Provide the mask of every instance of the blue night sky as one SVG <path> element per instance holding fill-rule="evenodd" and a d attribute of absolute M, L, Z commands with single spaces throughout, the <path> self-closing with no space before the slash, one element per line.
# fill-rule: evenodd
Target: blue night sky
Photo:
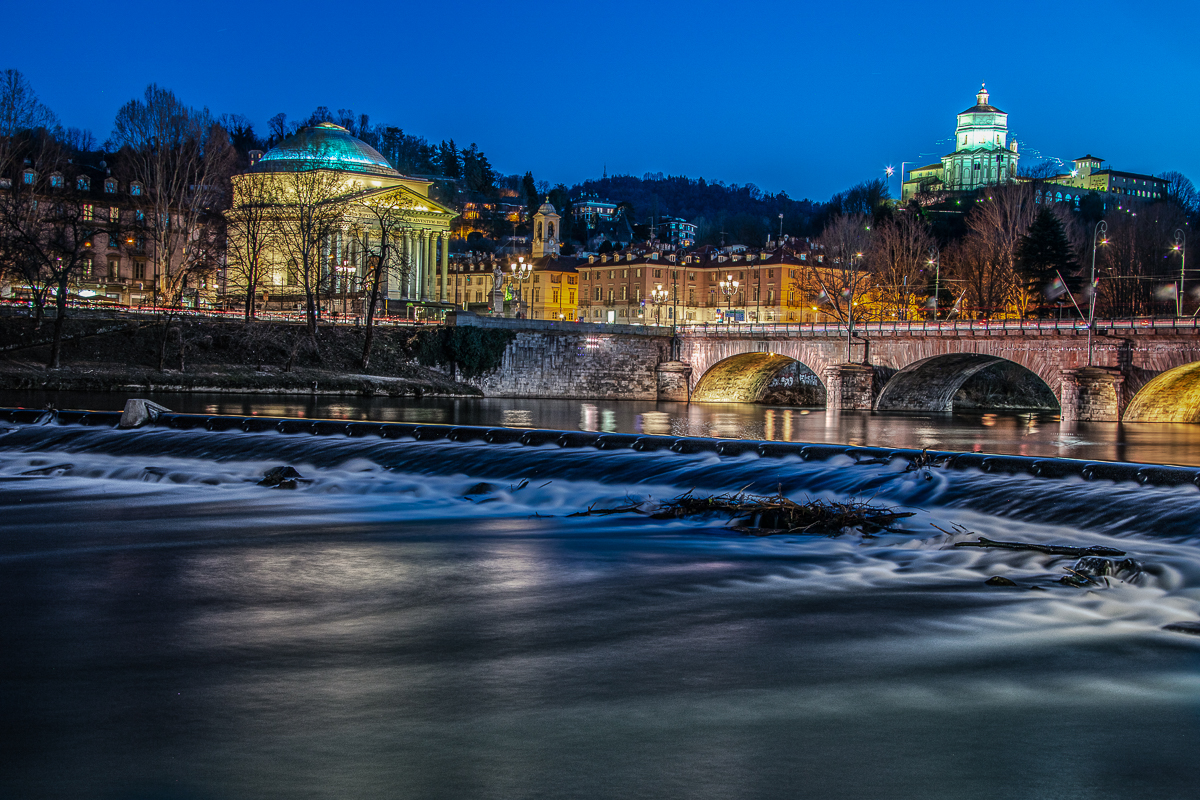
<path fill-rule="evenodd" d="M 925 2 L 692 2 L 516 3 L 489 2 L 366 4 L 294 0 L 283 4 L 126 2 L 105 6 L 68 0 L 52 6 L 60 24 L 47 24 L 47 5 L 23 2 L 5 10 L 6 38 L 0 68 L 19 68 L 65 124 L 91 129 L 103 141 L 118 107 L 154 80 L 174 90 L 185 102 L 251 118 L 261 133 L 273 113 L 305 118 L 317 105 L 349 108 L 435 141 L 476 142 L 501 173 L 532 171 L 539 180 L 570 183 L 602 173 L 664 172 L 758 186 L 818 200 L 863 179 L 881 176 L 886 165 L 931 163 L 950 149 L 956 113 L 973 104 L 980 82 L 986 80 L 993 104 L 1008 112 L 1026 164 L 1042 155 L 1068 159 L 1092 152 L 1116 169 L 1155 173 L 1178 169 L 1200 184 L 1199 106 L 1193 96 L 1200 59 L 1194 40 L 1200 5 L 1193 0 L 1051 0 L 1001 3 Z"/>

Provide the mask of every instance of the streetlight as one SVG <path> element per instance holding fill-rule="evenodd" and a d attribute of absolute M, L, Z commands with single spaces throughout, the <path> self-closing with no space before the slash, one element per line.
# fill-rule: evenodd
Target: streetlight
<path fill-rule="evenodd" d="M 727 297 L 727 314 L 726 323 L 730 322 L 731 316 L 731 303 L 732 297 L 737 291 L 740 282 L 733 279 L 730 273 L 726 279 L 719 282 L 720 291 Z"/>
<path fill-rule="evenodd" d="M 522 309 L 526 307 L 523 290 L 523 283 L 529 276 L 532 270 L 531 264 L 524 263 L 523 257 L 519 257 L 519 263 L 510 265 L 510 269 L 514 278 L 518 284 L 518 314 L 522 314 Z"/>
<path fill-rule="evenodd" d="M 1100 245 L 1108 245 L 1109 224 L 1100 219 L 1092 233 L 1092 282 L 1088 285 L 1087 289 L 1092 295 L 1090 304 L 1087 309 L 1087 366 L 1092 367 L 1092 330 L 1096 323 L 1096 297 L 1097 293 L 1096 286 L 1096 252 Z"/>
<path fill-rule="evenodd" d="M 856 286 L 858 262 L 854 259 L 861 259 L 863 253 L 859 252 L 852 257 L 852 274 L 848 301 L 847 312 L 848 323 L 847 330 L 847 353 L 846 360 L 849 364 L 852 359 L 852 342 L 854 318 L 853 319 L 854 295 Z"/>
<path fill-rule="evenodd" d="M 667 290 L 659 286 L 651 291 L 651 301 L 655 308 L 656 325 L 661 326 L 661 315 L 662 305 L 666 303 L 669 294 Z"/>
<path fill-rule="evenodd" d="M 1173 250 L 1181 254 L 1181 265 L 1179 287 L 1177 295 L 1177 317 L 1182 317 L 1182 307 L 1184 291 L 1185 270 L 1186 258 L 1186 237 L 1182 228 L 1178 228 L 1174 233 L 1173 242 L 1174 240 Z"/>
<path fill-rule="evenodd" d="M 940 251 L 936 245 L 931 247 L 929 253 L 930 257 L 928 263 L 935 267 L 935 283 L 934 306 L 934 320 L 937 321 L 939 312 L 938 306 L 940 291 Z"/>

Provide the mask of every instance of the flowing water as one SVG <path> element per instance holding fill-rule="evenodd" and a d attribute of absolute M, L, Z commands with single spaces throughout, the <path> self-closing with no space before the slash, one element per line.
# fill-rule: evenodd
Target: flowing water
<path fill-rule="evenodd" d="M 752 404 L 534 399 L 421 399 L 166 393 L 146 396 L 176 411 L 187 413 L 229 414 L 523 427 L 805 442 L 822 442 L 904 448 L 960 451 L 1200 466 L 1200 425 L 1174 424 L 1060 423 L 1057 413 L 1008 411 L 945 413 L 846 412 L 828 415 L 823 408 L 772 407 Z M 0 406 L 53 407 L 74 409 L 121 410 L 126 398 L 125 394 L 61 392 L 0 392 Z"/>
<path fill-rule="evenodd" d="M 76 798 L 1195 798 L 1200 747 L 1200 637 L 1162 629 L 1169 623 L 1200 620 L 1200 491 L 875 465 L 768 458 L 249 433 L 12 425 L 0 438 L 0 798 Z M 795 498 L 858 499 L 914 510 L 901 531 L 876 535 L 744 537 L 718 520 L 655 521 L 639 515 L 567 516 L 640 498 L 737 490 L 746 486 Z M 1120 548 L 1142 564 L 1142 572 L 1080 588 L 1058 582 L 1075 560 L 1034 552 L 952 547 L 977 535 L 994 539 Z M 292 492 L 255 485 L 265 470 L 287 463 L 304 476 Z M 1016 589 L 984 585 L 997 574 L 1018 583 Z"/>

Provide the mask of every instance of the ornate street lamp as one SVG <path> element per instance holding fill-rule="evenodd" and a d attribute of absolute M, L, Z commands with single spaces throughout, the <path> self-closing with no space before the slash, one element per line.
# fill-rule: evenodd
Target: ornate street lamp
<path fill-rule="evenodd" d="M 665 288 L 657 287 L 651 291 L 651 301 L 655 308 L 656 325 L 661 326 L 661 313 L 662 307 L 667 301 L 670 293 Z"/>
<path fill-rule="evenodd" d="M 519 257 L 518 263 L 509 265 L 514 279 L 517 283 L 518 287 L 518 315 L 525 311 L 525 317 L 527 318 L 528 308 L 524 298 L 523 285 L 530 275 L 532 270 L 532 265 L 525 263 L 523 257 Z"/>
<path fill-rule="evenodd" d="M 727 298 L 727 313 L 726 322 L 729 323 L 731 319 L 731 304 L 732 298 L 737 291 L 739 285 L 739 281 L 733 279 L 730 273 L 726 279 L 720 281 L 719 286 L 721 291 Z"/>
<path fill-rule="evenodd" d="M 1088 359 L 1087 366 L 1093 366 L 1093 349 L 1092 344 L 1095 310 L 1097 294 L 1096 261 L 1096 256 L 1099 245 L 1109 243 L 1106 237 L 1107 225 L 1104 220 L 1100 220 L 1094 228 L 1093 245 L 1093 254 L 1089 287 L 1090 299 L 1088 325 Z"/>

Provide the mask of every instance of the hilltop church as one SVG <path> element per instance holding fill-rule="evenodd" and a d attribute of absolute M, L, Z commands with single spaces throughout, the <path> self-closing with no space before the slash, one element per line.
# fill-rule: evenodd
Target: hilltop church
<path fill-rule="evenodd" d="M 955 134 L 956 150 L 942 157 L 941 162 L 913 169 L 902 185 L 902 200 L 906 201 L 918 192 L 967 191 L 1016 180 L 1019 155 L 1017 141 L 1009 141 L 1007 113 L 990 104 L 989 94 L 984 84 L 977 95 L 977 104 L 957 115 L 957 126 Z"/>

